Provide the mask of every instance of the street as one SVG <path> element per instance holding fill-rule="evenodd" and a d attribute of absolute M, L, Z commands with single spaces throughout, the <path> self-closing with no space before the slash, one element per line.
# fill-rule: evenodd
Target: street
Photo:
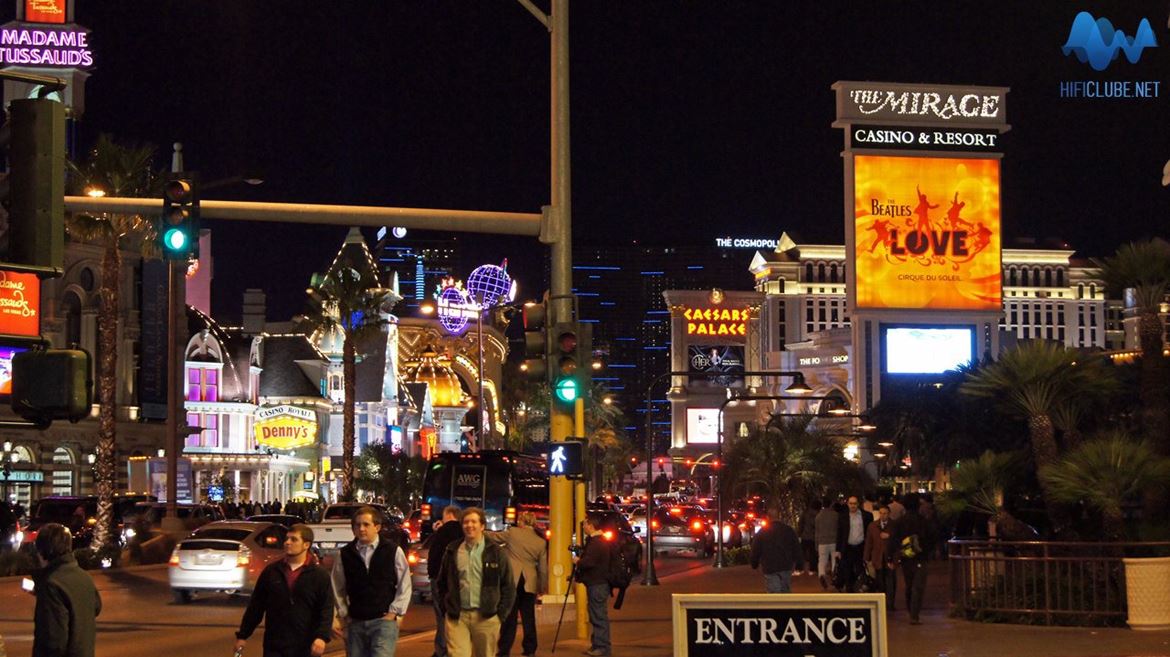
<path fill-rule="evenodd" d="M 98 623 L 97 657 L 152 657 L 163 654 L 179 657 L 218 657 L 231 654 L 234 635 L 248 598 L 205 593 L 186 606 L 173 603 L 164 565 L 95 573 L 95 579 L 103 601 L 103 610 Z M 0 631 L 10 656 L 29 655 L 32 647 L 34 598 L 20 589 L 21 577 L 0 579 Z M 403 621 L 400 642 L 429 642 L 434 625 L 434 617 L 429 603 L 420 604 L 416 601 Z M 708 568 L 711 560 L 672 557 L 655 559 L 659 578 L 668 578 L 692 569 Z M 263 634 L 263 624 L 249 641 L 245 655 L 259 655 Z M 561 610 L 551 605 L 539 607 L 540 615 L 546 618 Z M 343 643 L 332 641 L 326 654 L 343 654 Z M 571 608 L 566 622 L 572 625 Z"/>

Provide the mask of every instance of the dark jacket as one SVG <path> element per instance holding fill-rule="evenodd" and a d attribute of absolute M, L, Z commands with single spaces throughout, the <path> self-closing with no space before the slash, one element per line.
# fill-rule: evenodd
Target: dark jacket
<path fill-rule="evenodd" d="M 836 545 L 836 551 L 843 553 L 848 545 L 848 539 L 849 535 L 851 514 L 847 510 L 838 514 L 838 525 Z M 873 514 L 859 509 L 858 513 L 862 515 L 861 532 L 862 542 L 857 544 L 857 549 L 862 549 L 867 528 L 873 520 Z"/>
<path fill-rule="evenodd" d="M 795 531 L 789 525 L 773 519 L 768 526 L 756 535 L 751 544 L 750 563 L 753 570 L 763 566 L 762 573 L 769 574 L 794 570 L 796 566 L 802 565 L 802 557 L 800 540 Z"/>
<path fill-rule="evenodd" d="M 96 617 L 100 614 L 102 603 L 91 576 L 79 567 L 71 553 L 52 561 L 34 575 L 36 600 L 32 657 L 93 657 L 95 653 L 96 633 Z"/>
<path fill-rule="evenodd" d="M 485 544 L 482 556 L 483 565 L 481 583 L 479 613 L 486 618 L 494 616 L 504 617 L 509 613 L 516 599 L 516 586 L 511 572 L 509 560 L 501 546 L 488 542 L 485 537 Z M 439 577 L 435 582 L 441 607 L 449 618 L 457 619 L 461 610 L 457 551 L 464 544 L 462 540 L 450 543 L 446 549 L 442 558 L 442 570 Z"/>
<path fill-rule="evenodd" d="M 587 586 L 608 583 L 608 576 L 610 553 L 610 546 L 600 534 L 588 538 L 585 545 L 584 550 L 576 566 L 576 576 L 578 581 Z"/>
<path fill-rule="evenodd" d="M 430 538 L 428 554 L 427 573 L 429 579 L 434 580 L 440 576 L 443 556 L 447 548 L 452 542 L 462 539 L 463 533 L 459 521 L 452 520 L 443 523 L 439 529 L 434 532 Z"/>
<path fill-rule="evenodd" d="M 334 613 L 334 599 L 329 574 L 312 559 L 303 568 L 290 593 L 285 573 L 287 567 L 283 559 L 270 564 L 261 572 L 236 636 L 241 639 L 249 638 L 262 619 L 266 617 L 266 629 L 263 643 L 265 652 L 275 652 L 290 655 L 309 655 L 311 644 L 315 639 L 330 640 Z"/>
<path fill-rule="evenodd" d="M 893 529 L 888 546 L 888 554 L 897 561 L 926 561 L 936 545 L 936 537 L 933 525 L 913 509 L 907 509 L 906 513 L 897 521 L 893 525 Z M 900 549 L 903 538 L 913 535 L 918 536 L 921 553 L 916 559 L 909 559 L 903 556 Z"/>

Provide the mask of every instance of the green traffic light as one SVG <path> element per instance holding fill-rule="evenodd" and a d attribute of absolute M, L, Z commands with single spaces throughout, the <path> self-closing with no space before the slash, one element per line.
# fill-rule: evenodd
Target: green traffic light
<path fill-rule="evenodd" d="M 554 393 L 558 400 L 562 402 L 569 403 L 573 402 L 578 398 L 579 394 L 577 381 L 571 377 L 563 377 L 556 382 L 554 389 Z"/>
<path fill-rule="evenodd" d="M 184 231 L 178 228 L 171 228 L 166 231 L 164 235 L 164 245 L 168 250 L 178 252 L 185 250 L 188 243 L 188 237 Z"/>

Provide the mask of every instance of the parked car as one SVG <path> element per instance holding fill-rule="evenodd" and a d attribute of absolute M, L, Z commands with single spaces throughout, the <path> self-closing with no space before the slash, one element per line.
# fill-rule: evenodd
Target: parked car
<path fill-rule="evenodd" d="M 41 499 L 35 503 L 27 524 L 19 530 L 14 538 L 14 543 L 31 545 L 35 540 L 40 528 L 47 523 L 60 523 L 71 530 L 74 549 L 88 547 L 92 541 L 94 529 L 97 523 L 97 496 L 49 496 Z M 114 496 L 112 520 L 110 530 L 116 538 L 126 542 L 125 529 L 133 515 L 133 510 L 139 503 L 148 504 L 157 499 L 153 496 L 118 494 Z"/>
<path fill-rule="evenodd" d="M 409 535 L 403 528 L 403 517 L 393 514 L 383 505 L 372 503 L 338 503 L 329 505 L 323 512 L 321 522 L 309 525 L 314 533 L 316 546 L 328 566 L 333 557 L 342 546 L 354 540 L 351 524 L 351 520 L 355 512 L 362 507 L 371 507 L 379 511 L 382 516 L 382 535 L 394 541 L 405 550 L 410 544 Z"/>
<path fill-rule="evenodd" d="M 407 516 L 403 523 L 403 530 L 407 532 L 412 543 L 418 542 L 421 538 L 422 522 L 421 516 L 422 512 L 421 509 L 415 509 Z"/>
<path fill-rule="evenodd" d="M 433 533 L 423 541 L 412 544 L 407 551 L 407 558 L 410 569 L 413 592 L 421 603 L 431 598 L 431 583 L 427 574 L 429 550 L 435 535 Z"/>
<path fill-rule="evenodd" d="M 200 527 L 176 546 L 169 560 L 169 580 L 176 603 L 184 604 L 190 602 L 195 591 L 215 591 L 233 594 L 251 592 L 261 571 L 272 561 L 282 558 L 284 553 L 283 545 L 288 529 L 277 523 L 242 521 L 216 521 Z"/>
<path fill-rule="evenodd" d="M 194 530 L 208 523 L 225 520 L 222 509 L 218 505 L 208 504 L 176 503 L 176 515 L 182 522 L 185 529 Z M 160 527 L 166 514 L 167 503 L 156 502 L 140 502 L 134 505 L 127 513 L 126 527 L 131 530 L 138 531 L 133 528 L 156 529 Z M 126 531 L 124 537 L 127 541 L 134 537 Z"/>

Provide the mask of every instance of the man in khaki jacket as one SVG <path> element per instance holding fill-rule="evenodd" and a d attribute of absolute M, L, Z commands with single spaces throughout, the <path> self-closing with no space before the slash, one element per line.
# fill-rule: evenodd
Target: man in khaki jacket
<path fill-rule="evenodd" d="M 507 617 L 503 619 L 498 646 L 498 657 L 508 657 L 516 636 L 518 614 L 523 624 L 522 654 L 527 657 L 535 654 L 537 647 L 537 635 L 535 615 L 535 597 L 547 590 L 548 569 L 546 540 L 536 532 L 534 515 L 529 512 L 520 512 L 517 517 L 517 524 L 502 532 L 485 532 L 489 540 L 500 543 L 509 559 L 512 573 L 517 589 L 516 601 Z"/>

